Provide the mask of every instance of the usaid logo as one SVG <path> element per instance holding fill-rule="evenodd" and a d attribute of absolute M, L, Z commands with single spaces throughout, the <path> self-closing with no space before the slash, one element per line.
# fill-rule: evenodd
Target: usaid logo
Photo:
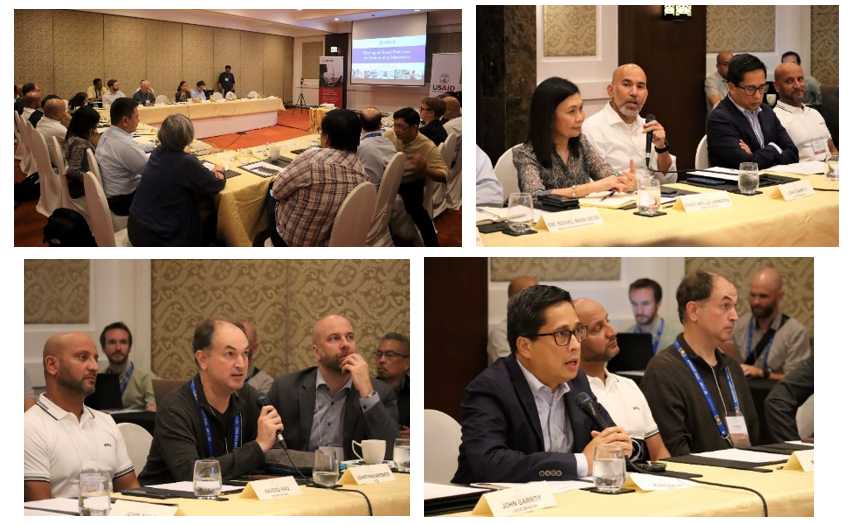
<path fill-rule="evenodd" d="M 441 84 L 445 84 L 449 83 L 449 80 L 450 78 L 448 74 L 442 74 L 440 77 L 440 82 Z"/>

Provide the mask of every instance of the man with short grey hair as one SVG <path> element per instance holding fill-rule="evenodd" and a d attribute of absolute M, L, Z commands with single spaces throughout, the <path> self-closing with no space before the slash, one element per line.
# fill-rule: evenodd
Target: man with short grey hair
<path fill-rule="evenodd" d="M 380 185 L 385 168 L 397 151 L 393 143 L 387 138 L 383 136 L 381 128 L 382 120 L 381 112 L 377 108 L 369 107 L 362 110 L 359 117 L 362 131 L 357 155 L 370 181 L 378 187 Z"/>
<path fill-rule="evenodd" d="M 379 346 L 375 353 L 376 357 L 377 378 L 394 389 L 398 400 L 397 405 L 399 413 L 400 437 L 410 438 L 410 379 L 409 375 L 410 363 L 410 339 L 404 335 L 392 331 L 383 336 Z"/>
<path fill-rule="evenodd" d="M 140 89 L 134 93 L 132 98 L 137 101 L 141 105 L 151 105 L 155 103 L 156 99 L 150 83 L 146 80 L 142 80 L 140 84 Z"/>

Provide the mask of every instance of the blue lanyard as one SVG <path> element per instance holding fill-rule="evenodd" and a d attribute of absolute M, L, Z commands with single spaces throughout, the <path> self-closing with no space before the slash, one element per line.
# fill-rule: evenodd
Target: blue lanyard
<path fill-rule="evenodd" d="M 378 132 L 368 133 L 361 138 L 362 142 L 365 139 L 373 137 L 377 137 L 382 136 L 382 132 L 380 131 Z"/>
<path fill-rule="evenodd" d="M 674 344 L 681 356 L 684 360 L 692 373 L 706 399 L 715 421 L 722 437 L 730 443 L 729 434 L 722 422 L 714 403 L 704 382 L 697 370 L 694 364 L 676 339 Z M 726 374 L 729 385 L 731 391 L 736 415 L 741 416 L 739 409 L 738 400 L 729 369 L 725 367 Z"/>
<path fill-rule="evenodd" d="M 751 356 L 752 350 L 752 342 L 754 327 L 757 322 L 755 319 L 755 325 L 750 324 L 749 329 L 747 341 L 746 354 L 746 361 Z M 768 358 L 774 338 L 776 334 L 773 335 L 768 342 L 763 352 L 763 370 L 767 369 L 767 364 Z"/>
<path fill-rule="evenodd" d="M 214 457 L 212 435 L 207 415 L 201 407 L 199 403 L 194 380 L 190 381 L 191 388 L 196 404 L 199 409 L 203 421 L 207 441 L 208 455 L 209 458 Z M 241 416 L 239 413 L 234 416 L 234 426 L 233 449 L 239 448 L 241 445 L 241 434 L 240 430 L 241 424 Z"/>
<path fill-rule="evenodd" d="M 134 364 L 131 362 L 130 366 L 126 375 L 122 378 L 121 393 L 123 395 L 126 389 L 133 372 L 134 368 Z"/>
<path fill-rule="evenodd" d="M 660 318 L 660 326 L 654 338 L 653 345 L 653 354 L 657 354 L 660 339 L 663 332 L 664 326 L 664 319 Z M 637 334 L 640 333 L 640 329 L 638 325 L 633 332 Z"/>
<path fill-rule="evenodd" d="M 462 114 L 460 114 L 448 120 L 453 120 L 459 118 L 463 117 L 462 116 Z"/>

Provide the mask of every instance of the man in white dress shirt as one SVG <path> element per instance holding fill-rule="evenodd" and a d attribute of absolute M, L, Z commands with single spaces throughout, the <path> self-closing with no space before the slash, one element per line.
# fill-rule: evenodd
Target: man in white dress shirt
<path fill-rule="evenodd" d="M 480 149 L 478 145 L 476 147 L 477 156 L 476 173 L 476 205 L 491 204 L 502 205 L 504 198 L 503 186 L 496 176 L 490 159 L 485 152 Z"/>
<path fill-rule="evenodd" d="M 52 137 L 56 137 L 59 143 L 60 147 L 64 147 L 67 128 L 61 124 L 61 120 L 66 114 L 64 101 L 58 98 L 54 98 L 45 102 L 44 107 L 44 116 L 39 121 L 36 129 L 44 137 L 47 147 L 52 149 L 53 145 Z"/>
<path fill-rule="evenodd" d="M 774 77 L 774 85 L 780 99 L 774 109 L 776 116 L 787 131 L 799 151 L 799 162 L 816 161 L 824 161 L 828 155 L 839 154 L 824 119 L 818 111 L 803 104 L 806 88 L 805 78 L 802 68 L 795 63 L 781 63 L 776 67 Z"/>
<path fill-rule="evenodd" d="M 115 79 L 111 79 L 107 81 L 108 92 L 104 94 L 102 100 L 104 105 L 111 105 L 116 99 L 121 98 L 125 98 L 126 96 L 119 88 L 119 81 Z"/>
<path fill-rule="evenodd" d="M 631 159 L 635 162 L 637 175 L 646 178 L 654 177 L 663 183 L 676 182 L 677 173 L 660 173 L 676 170 L 676 158 L 669 153 L 669 146 L 663 126 L 656 120 L 648 122 L 639 115 L 648 97 L 646 74 L 637 64 L 624 64 L 614 71 L 611 84 L 606 89 L 611 100 L 602 110 L 585 120 L 582 127 L 582 132 L 605 161 L 617 171 L 629 170 Z M 649 167 L 646 167 L 646 138 L 648 133 L 652 133 L 652 144 Z"/>

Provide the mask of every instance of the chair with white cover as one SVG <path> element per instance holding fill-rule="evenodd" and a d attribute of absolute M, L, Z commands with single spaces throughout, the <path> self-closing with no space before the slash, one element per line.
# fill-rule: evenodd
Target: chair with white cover
<path fill-rule="evenodd" d="M 378 192 L 375 212 L 366 241 L 367 246 L 382 246 L 386 247 L 393 246 L 393 242 L 388 226 L 392 210 L 394 199 L 397 194 L 403 173 L 406 159 L 404 153 L 398 151 L 388 163 L 384 170 Z"/>
<path fill-rule="evenodd" d="M 225 96 L 226 100 L 231 101 L 236 99 L 237 98 L 234 92 L 233 91 L 229 91 Z"/>
<path fill-rule="evenodd" d="M 698 145 L 695 157 L 695 169 L 699 170 L 709 168 L 710 166 L 707 147 L 707 136 L 705 135 L 701 140 Z"/>
<path fill-rule="evenodd" d="M 165 95 L 161 95 L 156 97 L 155 101 L 155 105 L 164 105 L 168 104 L 169 99 Z"/>
<path fill-rule="evenodd" d="M 446 199 L 448 207 L 454 210 L 458 210 L 462 204 L 462 178 L 461 174 L 462 168 L 462 156 L 461 139 L 458 139 L 458 153 L 457 153 L 454 166 L 450 168 L 450 174 L 446 186 Z"/>
<path fill-rule="evenodd" d="M 210 96 L 211 100 L 213 100 L 218 101 L 223 99 L 224 98 L 222 94 L 219 92 L 215 92 Z"/>
<path fill-rule="evenodd" d="M 19 149 L 21 145 L 23 145 L 22 139 L 20 139 L 18 120 L 18 115 L 16 110 L 14 113 L 14 132 L 15 144 L 20 145 L 16 149 L 14 157 L 15 160 L 22 160 L 22 154 L 19 154 Z"/>
<path fill-rule="evenodd" d="M 511 148 L 500 156 L 494 168 L 494 173 L 502 185 L 504 196 L 508 197 L 512 193 L 516 193 L 520 192 L 517 171 L 513 163 L 513 153 Z"/>
<path fill-rule="evenodd" d="M 366 241 L 376 206 L 377 195 L 374 184 L 366 180 L 354 188 L 347 196 L 341 205 L 336 215 L 332 228 L 328 246 L 333 247 L 361 247 L 366 246 Z"/>
<path fill-rule="evenodd" d="M 59 179 L 59 183 L 61 198 L 61 207 L 76 210 L 85 218 L 87 222 L 90 222 L 87 203 L 84 196 L 73 199 L 71 198 L 66 174 L 66 166 L 65 159 L 58 141 L 57 137 L 53 136 L 51 140 L 50 150 L 53 163 L 57 168 Z"/>
<path fill-rule="evenodd" d="M 248 99 L 255 99 L 259 97 L 259 94 L 255 91 L 250 91 L 247 96 Z"/>
<path fill-rule="evenodd" d="M 424 411 L 425 442 L 424 447 L 424 481 L 428 483 L 449 484 L 457 469 L 459 449 L 462 434 L 460 424 L 447 414 L 436 410 L 428 409 Z"/>
<path fill-rule="evenodd" d="M 448 208 L 445 196 L 446 187 L 445 182 L 434 181 L 427 178 L 424 190 L 424 208 L 429 212 L 430 218 L 435 218 Z M 447 166 L 448 170 L 450 165 L 447 162 L 447 157 L 452 155 L 454 151 L 454 143 L 452 148 L 450 148 L 447 140 L 438 146 L 439 153 Z M 431 202 L 426 202 L 426 194 L 431 194 Z"/>
<path fill-rule="evenodd" d="M 32 154 L 31 139 L 31 134 L 29 131 L 32 127 L 28 120 L 19 115 L 15 111 L 15 118 L 17 123 L 19 135 L 21 142 L 15 154 L 21 156 L 20 169 L 24 174 L 29 175 L 36 173 L 38 169 Z"/>
<path fill-rule="evenodd" d="M 103 188 L 102 180 L 95 154 L 92 150 L 87 150 L 89 168 L 95 177 L 99 185 Z M 113 231 L 116 232 L 127 228 L 128 216 L 120 216 L 115 214 L 110 211 L 111 220 L 113 225 Z"/>
<path fill-rule="evenodd" d="M 86 200 L 88 205 L 92 232 L 98 246 L 103 247 L 130 246 L 126 228 L 114 233 L 107 200 L 102 187 L 92 172 L 88 171 L 84 175 L 84 184 Z"/>
<path fill-rule="evenodd" d="M 50 217 L 54 210 L 62 206 L 62 199 L 59 176 L 52 167 L 45 141 L 42 135 L 32 127 L 29 121 L 25 121 L 25 126 L 30 135 L 30 144 L 39 175 L 40 197 L 36 209 L 40 213 L 46 217 Z"/>
<path fill-rule="evenodd" d="M 139 425 L 132 423 L 123 422 L 118 424 L 117 427 L 121 432 L 125 447 L 133 465 L 137 478 L 145 466 L 153 437 L 146 429 Z"/>

